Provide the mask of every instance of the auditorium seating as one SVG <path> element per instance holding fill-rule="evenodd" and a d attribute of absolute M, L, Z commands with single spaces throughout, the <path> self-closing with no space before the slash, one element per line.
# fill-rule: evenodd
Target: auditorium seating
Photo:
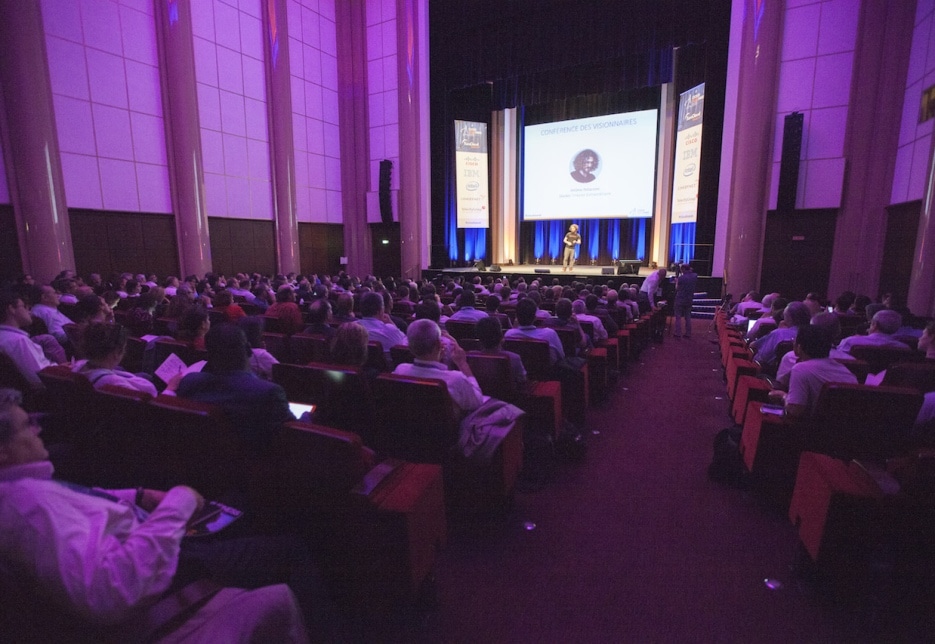
<path fill-rule="evenodd" d="M 284 388 L 288 400 L 316 406 L 314 416 L 317 422 L 336 428 L 361 434 L 367 440 L 373 434 L 376 413 L 371 390 L 361 368 L 347 366 L 316 363 L 305 365 L 282 364 L 273 365 L 272 380 Z"/>
<path fill-rule="evenodd" d="M 298 333 L 291 336 L 289 340 L 292 361 L 296 364 L 307 364 L 311 362 L 317 362 L 321 363 L 328 362 L 330 355 L 330 348 L 327 339 L 322 335 L 314 334 Z"/>
<path fill-rule="evenodd" d="M 588 365 L 586 364 L 576 371 L 572 369 L 565 369 L 558 375 L 550 362 L 548 342 L 542 340 L 511 338 L 506 338 L 503 345 L 504 349 L 520 355 L 529 378 L 533 380 L 542 381 L 557 379 L 561 382 L 563 406 L 563 411 L 567 419 L 582 427 L 586 421 L 586 410 L 589 403 L 589 378 Z"/>
<path fill-rule="evenodd" d="M 920 362 L 925 359 L 922 353 L 911 350 L 908 346 L 904 349 L 900 348 L 866 345 L 854 345 L 849 351 L 852 356 L 869 364 L 869 373 L 876 374 L 894 364 L 902 362 Z"/>
<path fill-rule="evenodd" d="M 799 456 L 805 449 L 845 459 L 859 458 L 878 462 L 909 449 L 909 434 L 922 402 L 922 396 L 916 391 L 896 388 L 834 383 L 824 385 L 813 417 L 806 419 L 791 419 L 785 416 L 764 413 L 761 403 L 752 402 L 747 410 L 740 447 L 744 462 L 758 488 L 766 495 L 781 505 L 786 505 L 791 497 Z"/>
<path fill-rule="evenodd" d="M 512 375 L 509 356 L 503 355 L 495 355 L 478 352 L 471 352 L 466 356 L 472 372 L 485 395 L 517 405 L 527 413 L 526 427 L 528 432 L 547 433 L 554 439 L 558 437 L 562 426 L 562 404 L 560 383 L 556 381 L 527 381 L 525 388 L 517 387 Z"/>
<path fill-rule="evenodd" d="M 515 484 L 522 465 L 522 444 L 523 424 L 522 419 L 503 440 L 489 463 L 466 459 L 452 449 L 458 442 L 460 418 L 443 381 L 382 373 L 374 382 L 374 399 L 378 411 L 377 422 L 378 428 L 368 443 L 378 452 L 413 462 L 441 464 L 444 472 L 446 499 L 450 506 L 462 510 L 484 510 L 507 507 L 511 502 Z"/>

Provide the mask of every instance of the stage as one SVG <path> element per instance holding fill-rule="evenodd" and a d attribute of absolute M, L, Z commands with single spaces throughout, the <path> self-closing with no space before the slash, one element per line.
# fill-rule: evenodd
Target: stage
<path fill-rule="evenodd" d="M 644 279 L 656 269 L 641 265 L 636 272 L 622 272 L 627 269 L 621 267 L 576 265 L 569 271 L 563 271 L 561 265 L 518 264 L 518 265 L 500 265 L 500 271 L 492 270 L 488 266 L 482 270 L 474 266 L 439 269 L 432 268 L 423 270 L 423 276 L 430 279 L 440 275 L 473 279 L 474 276 L 481 276 L 485 281 L 487 276 L 501 277 L 506 276 L 510 278 L 511 282 L 521 276 L 528 282 L 537 279 L 551 285 L 556 278 L 559 284 L 568 284 L 574 281 L 593 281 L 600 284 L 605 284 L 611 280 L 617 288 L 623 283 L 631 285 L 641 285 Z M 698 275 L 697 292 L 706 292 L 710 298 L 722 298 L 723 279 L 717 277 L 711 277 Z M 675 273 L 670 271 L 667 276 L 674 279 Z"/>

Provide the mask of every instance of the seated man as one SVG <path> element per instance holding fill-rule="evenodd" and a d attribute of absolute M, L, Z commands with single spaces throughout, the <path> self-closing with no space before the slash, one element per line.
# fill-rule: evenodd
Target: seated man
<path fill-rule="evenodd" d="M 45 323 L 49 333 L 63 346 L 69 346 L 68 338 L 63 326 L 74 323 L 71 319 L 59 311 L 60 295 L 52 286 L 46 285 L 41 287 L 40 301 L 32 307 L 31 314 L 40 319 Z"/>
<path fill-rule="evenodd" d="M 361 319 L 357 322 L 367 329 L 370 341 L 379 342 L 382 346 L 387 364 L 392 364 L 390 351 L 393 346 L 407 344 L 407 336 L 402 333 L 385 313 L 384 300 L 381 294 L 373 292 L 368 292 L 361 297 L 360 304 Z"/>
<path fill-rule="evenodd" d="M 550 364 L 554 365 L 565 356 L 564 348 L 558 335 L 553 329 L 544 327 L 535 327 L 535 322 L 537 306 L 532 300 L 525 298 L 518 303 L 516 309 L 518 327 L 506 331 L 505 338 L 544 340 L 550 344 Z M 555 303 L 557 311 L 559 303 Z"/>
<path fill-rule="evenodd" d="M 808 309 L 803 302 L 791 302 L 785 308 L 783 314 L 783 322 L 775 329 L 766 335 L 751 343 L 750 347 L 754 350 L 754 358 L 763 365 L 775 365 L 781 356 L 776 356 L 776 350 L 780 342 L 795 339 L 798 328 L 808 325 L 811 317 Z"/>
<path fill-rule="evenodd" d="M 503 332 L 502 327 L 498 320 L 491 317 L 487 317 L 477 322 L 477 337 L 481 345 L 483 353 L 493 355 L 506 355 L 510 361 L 512 380 L 517 388 L 521 389 L 527 382 L 527 375 L 520 356 L 513 352 L 502 350 Z"/>
<path fill-rule="evenodd" d="M 587 334 L 586 335 L 578 322 L 577 316 L 574 313 L 574 308 L 572 302 L 567 298 L 561 298 L 556 302 L 555 309 L 555 317 L 546 321 L 546 326 L 551 328 L 570 329 L 576 332 L 578 338 L 577 345 L 578 350 L 585 350 L 592 344 L 591 340 Z"/>
<path fill-rule="evenodd" d="M 146 610 L 163 595 L 197 578 L 209 577 L 223 584 L 233 577 L 253 588 L 314 573 L 314 567 L 282 573 L 281 556 L 286 568 L 303 558 L 296 543 L 273 540 L 247 539 L 195 543 L 184 539 L 187 521 L 203 507 L 204 499 L 190 487 L 176 486 L 167 492 L 139 489 L 100 491 L 52 480 L 53 468 L 34 420 L 19 405 L 19 392 L 0 389 L 0 567 L 6 592 L 15 587 L 17 598 L 5 593 L 5 609 L 15 600 L 48 636 L 58 635 L 64 640 L 82 631 L 74 616 L 98 627 L 102 641 L 148 641 L 154 636 L 160 604 L 149 614 Z M 227 588 L 214 595 L 199 593 L 205 604 L 175 630 L 161 633 L 185 641 L 260 640 L 301 642 L 307 640 L 294 595 L 281 585 L 253 593 Z M 38 601 L 21 601 L 32 592 Z"/>
<path fill-rule="evenodd" d="M 283 423 L 296 419 L 290 410 L 284 390 L 277 384 L 263 380 L 251 371 L 250 364 L 253 352 L 242 329 L 232 324 L 220 324 L 212 327 L 205 338 L 208 356 L 206 364 L 202 372 L 185 374 L 178 386 L 177 396 L 215 405 L 221 408 L 230 420 L 233 427 L 241 436 L 249 448 L 260 450 L 266 448 Z"/>
<path fill-rule="evenodd" d="M 481 311 L 475 308 L 476 300 L 475 294 L 469 290 L 463 290 L 458 300 L 458 309 L 449 319 L 451 320 L 469 322 L 476 322 L 484 318 L 488 317 L 486 311 Z"/>
<path fill-rule="evenodd" d="M 592 341 L 597 342 L 608 339 L 608 333 L 601 320 L 597 316 L 587 312 L 586 300 L 577 299 L 572 304 L 572 309 L 576 319 L 580 322 L 590 322 L 593 326 L 593 336 Z M 588 298 L 597 298 L 589 294 Z"/>
<path fill-rule="evenodd" d="M 512 323 L 507 315 L 499 311 L 501 300 L 499 296 L 491 294 L 487 298 L 485 304 L 485 310 L 488 316 L 498 320 L 503 328 L 507 329 L 512 328 Z"/>
<path fill-rule="evenodd" d="M 96 389 L 108 385 L 113 385 L 149 394 L 154 397 L 158 395 L 157 389 L 152 381 L 121 369 L 120 364 L 124 357 L 127 345 L 128 333 L 127 329 L 120 325 L 99 322 L 88 325 L 82 336 L 83 355 L 88 359 L 82 363 L 76 364 L 75 371 L 84 375 Z M 182 376 L 171 378 L 165 393 L 173 394 Z"/>
<path fill-rule="evenodd" d="M 860 335 L 853 335 L 842 340 L 838 348 L 842 351 L 850 353 L 852 347 L 859 345 L 885 347 L 909 351 L 910 347 L 901 341 L 894 339 L 893 335 L 897 332 L 902 324 L 902 317 L 896 310 L 884 309 L 876 312 L 872 317 L 868 334 L 864 336 Z"/>
<path fill-rule="evenodd" d="M 857 384 L 856 376 L 846 367 L 836 360 L 829 357 L 832 346 L 832 332 L 827 326 L 809 324 L 799 328 L 794 343 L 794 350 L 797 360 L 790 373 L 788 394 L 776 394 L 784 397 L 785 413 L 791 417 L 807 417 L 814 413 L 824 383 L 842 383 Z"/>
<path fill-rule="evenodd" d="M 451 398 L 458 409 L 462 418 L 466 413 L 480 406 L 485 400 L 480 388 L 470 369 L 464 350 L 456 344 L 452 347 L 450 358 L 458 369 L 450 370 L 440 361 L 442 352 L 441 330 L 434 321 L 426 319 L 418 319 L 411 324 L 407 331 L 408 344 L 415 358 L 413 363 L 402 363 L 395 368 L 394 373 L 401 375 L 444 380 Z"/>
<path fill-rule="evenodd" d="M 33 341 L 24 329 L 30 326 L 32 322 L 32 317 L 22 298 L 13 291 L 5 290 L 0 293 L 0 350 L 11 359 L 25 379 L 37 386 L 41 384 L 38 374 L 42 369 L 53 364 L 44 354 L 42 347 Z"/>
<path fill-rule="evenodd" d="M 303 332 L 307 334 L 321 335 L 327 340 L 331 340 L 335 334 L 336 330 L 330 323 L 332 319 L 332 310 L 330 302 L 327 299 L 324 298 L 313 301 L 308 310 L 308 325 Z"/>
<path fill-rule="evenodd" d="M 278 318 L 281 331 L 287 335 L 291 335 L 298 332 L 302 329 L 304 324 L 301 312 L 295 300 L 295 294 L 291 286 L 284 284 L 277 289 L 276 296 L 276 302 L 266 310 L 265 315 Z"/>

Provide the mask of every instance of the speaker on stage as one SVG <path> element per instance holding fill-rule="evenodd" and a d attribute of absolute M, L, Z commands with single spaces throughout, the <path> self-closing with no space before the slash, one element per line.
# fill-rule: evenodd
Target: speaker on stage
<path fill-rule="evenodd" d="M 601 274 L 604 275 L 614 275 L 615 271 L 614 267 L 602 267 L 601 270 Z"/>
<path fill-rule="evenodd" d="M 492 264 L 489 268 L 490 273 L 491 272 L 501 272 L 501 270 L 502 270 L 500 266 L 496 264 Z"/>
<path fill-rule="evenodd" d="M 479 260 L 474 263 L 474 268 L 479 271 L 486 271 L 485 265 L 483 261 Z"/>
<path fill-rule="evenodd" d="M 546 274 L 550 273 L 550 269 L 546 268 L 536 268 L 535 267 L 534 272 L 540 274 Z"/>
<path fill-rule="evenodd" d="M 379 163 L 379 202 L 381 219 L 382 223 L 393 223 L 393 218 L 391 191 L 391 177 L 393 162 L 385 159 Z"/>

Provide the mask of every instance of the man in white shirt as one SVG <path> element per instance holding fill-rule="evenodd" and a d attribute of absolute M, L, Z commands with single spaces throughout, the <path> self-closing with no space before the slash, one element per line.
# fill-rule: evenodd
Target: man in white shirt
<path fill-rule="evenodd" d="M 38 372 L 53 363 L 44 354 L 42 348 L 31 339 L 25 330 L 33 321 L 29 310 L 19 295 L 11 291 L 2 291 L 0 295 L 0 350 L 11 359 L 25 378 L 34 385 L 41 385 Z"/>
<path fill-rule="evenodd" d="M 52 286 L 46 285 L 41 287 L 40 301 L 31 308 L 32 315 L 41 319 L 45 323 L 49 333 L 63 346 L 69 341 L 63 326 L 74 323 L 71 319 L 59 311 L 60 295 Z"/>
<path fill-rule="evenodd" d="M 639 290 L 639 300 L 641 304 L 641 312 L 649 312 L 657 309 L 656 298 L 657 293 L 661 288 L 667 272 L 665 268 L 661 268 L 650 274 L 643 282 Z M 648 304 L 648 307 L 643 307 L 643 303 Z"/>
<path fill-rule="evenodd" d="M 360 299 L 360 311 L 362 318 L 356 322 L 367 328 L 370 341 L 375 341 L 381 344 L 388 364 L 392 364 L 390 353 L 392 347 L 398 345 L 407 345 L 406 335 L 399 330 L 384 311 L 384 298 L 377 292 L 367 292 Z"/>
<path fill-rule="evenodd" d="M 908 352 L 911 348 L 906 344 L 893 338 L 893 334 L 899 329 L 902 323 L 902 317 L 897 311 L 882 309 L 873 315 L 867 336 L 858 335 L 850 336 L 842 340 L 838 348 L 842 351 L 850 353 L 852 347 L 859 345 L 866 345 L 899 349 L 904 349 Z"/>
<path fill-rule="evenodd" d="M 31 589 L 42 603 L 25 609 L 37 622 L 50 612 L 66 611 L 72 636 L 82 628 L 73 615 L 98 626 L 114 641 L 144 641 L 150 638 L 137 629 L 157 616 L 155 612 L 147 615 L 146 608 L 174 585 L 187 579 L 180 562 L 187 522 L 205 503 L 200 494 L 186 486 L 177 486 L 166 492 L 142 489 L 100 490 L 71 485 L 52 479 L 54 470 L 34 419 L 19 406 L 18 391 L 0 388 L 0 525 L 0 569 L 4 570 L 5 582 L 16 588 Z M 294 595 L 282 586 L 262 588 L 259 594 L 231 588 L 204 597 L 205 604 L 171 635 L 180 640 L 198 642 L 221 641 L 307 641 Z M 242 557 L 226 562 L 250 574 L 269 575 L 267 568 L 243 558 L 265 554 L 242 540 Z M 200 545 L 192 555 L 195 563 L 199 549 L 221 548 L 232 554 L 233 550 L 215 541 L 213 545 Z M 208 568 L 195 568 L 210 576 L 215 571 L 207 560 Z M 45 623 L 50 636 L 56 629 Z M 57 633 L 64 641 L 69 633 Z"/>
<path fill-rule="evenodd" d="M 458 321 L 471 322 L 475 323 L 481 319 L 488 317 L 487 312 L 475 309 L 476 299 L 475 295 L 472 291 L 463 290 L 458 300 L 458 310 L 448 319 Z"/>
<path fill-rule="evenodd" d="M 785 396 L 785 414 L 791 417 L 807 417 L 814 413 L 824 383 L 840 383 L 857 384 L 857 378 L 848 368 L 829 356 L 832 345 L 831 331 L 826 327 L 809 324 L 799 327 L 794 344 L 797 361 L 790 373 L 789 391 Z"/>
<path fill-rule="evenodd" d="M 415 320 L 408 328 L 407 335 L 409 347 L 414 356 L 414 362 L 399 364 L 393 373 L 414 377 L 438 379 L 445 381 L 450 397 L 463 416 L 467 412 L 479 407 L 485 400 L 478 383 L 471 372 L 464 350 L 458 345 L 452 346 L 449 358 L 458 370 L 449 370 L 447 366 L 440 361 L 442 352 L 441 331 L 439 327 L 434 321 L 426 319 Z"/>
<path fill-rule="evenodd" d="M 532 300 L 525 298 L 518 303 L 516 309 L 518 327 L 506 331 L 504 338 L 544 340 L 550 344 L 550 364 L 554 365 L 565 356 L 563 345 L 558 335 L 553 329 L 544 327 L 535 327 L 535 319 L 538 308 Z"/>

